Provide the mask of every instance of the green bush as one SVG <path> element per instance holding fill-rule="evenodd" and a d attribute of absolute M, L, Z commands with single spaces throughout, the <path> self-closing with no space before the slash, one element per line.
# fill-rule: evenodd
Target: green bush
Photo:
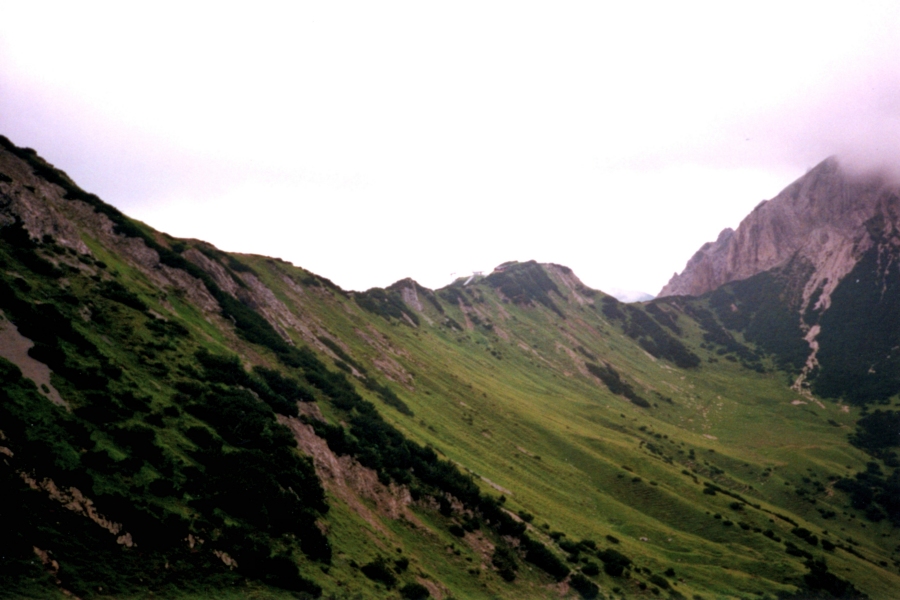
<path fill-rule="evenodd" d="M 810 558 L 805 564 L 809 571 L 803 578 L 803 590 L 797 595 L 803 597 L 810 597 L 809 592 L 813 593 L 817 598 L 823 596 L 822 591 L 829 597 L 865 600 L 868 596 L 860 591 L 848 581 L 844 580 L 830 572 L 827 565 L 823 559 L 814 560 Z"/>
<path fill-rule="evenodd" d="M 509 548 L 501 545 L 497 545 L 491 559 L 492 565 L 497 568 L 500 575 L 505 581 L 510 582 L 515 580 L 518 567 L 515 555 Z"/>
<path fill-rule="evenodd" d="M 601 380 L 612 393 L 623 396 L 630 400 L 635 405 L 645 408 L 649 408 L 650 404 L 644 399 L 638 395 L 630 385 L 622 380 L 619 374 L 611 365 L 605 362 L 603 367 L 586 361 L 585 365 L 589 372 Z"/>
<path fill-rule="evenodd" d="M 599 587 L 593 582 L 583 575 L 577 573 L 570 578 L 570 586 L 574 589 L 585 599 L 590 600 L 598 597 L 599 593 Z"/>
<path fill-rule="evenodd" d="M 621 577 L 625 569 L 629 567 L 632 563 L 631 559 L 618 551 L 611 549 L 607 549 L 598 553 L 598 557 L 604 562 L 604 571 L 609 575 L 616 577 Z"/>
<path fill-rule="evenodd" d="M 785 552 L 790 555 L 812 559 L 812 555 L 808 552 L 798 547 L 790 541 L 785 541 Z"/>
<path fill-rule="evenodd" d="M 388 565 L 387 561 L 382 556 L 364 565 L 360 569 L 365 576 L 372 580 L 383 584 L 391 589 L 396 583 L 396 577 Z"/>
<path fill-rule="evenodd" d="M 113 280 L 107 280 L 100 283 L 96 288 L 97 293 L 103 297 L 112 301 L 145 313 L 148 311 L 147 305 L 135 294 L 130 291 L 117 281 Z"/>
<path fill-rule="evenodd" d="M 810 531 L 804 528 L 800 527 L 796 527 L 791 530 L 792 534 L 805 540 L 809 544 L 814 546 L 818 545 L 818 538 Z"/>
<path fill-rule="evenodd" d="M 525 552 L 525 560 L 533 564 L 548 573 L 558 581 L 561 581 L 567 577 L 570 572 L 570 570 L 556 555 L 539 542 L 524 534 L 520 537 L 521 545 Z"/>
<path fill-rule="evenodd" d="M 414 416 L 413 412 L 405 402 L 401 399 L 389 388 L 385 385 L 380 384 L 370 377 L 363 378 L 363 385 L 367 388 L 377 393 L 385 403 L 394 408 L 399 412 L 407 416 Z"/>
<path fill-rule="evenodd" d="M 428 588 L 421 584 L 417 583 L 409 583 L 401 587 L 399 591 L 402 597 L 406 600 L 424 600 L 431 597 Z"/>

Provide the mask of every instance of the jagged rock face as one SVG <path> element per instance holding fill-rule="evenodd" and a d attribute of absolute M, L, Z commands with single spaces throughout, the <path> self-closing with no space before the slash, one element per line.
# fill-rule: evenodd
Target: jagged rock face
<path fill-rule="evenodd" d="M 895 351 L 900 345 L 900 190 L 900 184 L 886 176 L 876 174 L 860 175 L 848 173 L 835 158 L 829 158 L 781 192 L 778 196 L 757 206 L 735 231 L 726 228 L 715 242 L 706 244 L 690 259 L 683 273 L 674 275 L 659 296 L 697 296 L 710 293 L 710 302 L 720 308 L 734 299 L 731 309 L 736 312 L 760 313 L 755 325 L 744 329 L 744 335 L 797 369 L 804 361 L 798 356 L 797 341 L 808 345 L 808 356 L 793 387 L 800 392 L 810 389 L 821 396 L 842 398 L 851 403 L 883 402 L 900 391 L 900 361 Z"/>
<path fill-rule="evenodd" d="M 848 173 L 835 158 L 828 158 L 788 187 L 772 200 L 762 202 L 742 222 L 736 231 L 725 229 L 715 242 L 706 244 L 691 258 L 683 272 L 674 275 L 658 296 L 688 295 L 697 296 L 715 289 L 726 283 L 745 279 L 757 274 L 786 264 L 796 258 L 813 266 L 813 274 L 803 287 L 803 306 L 820 287 L 824 289 L 817 300 L 819 308 L 827 308 L 831 293 L 843 277 L 850 272 L 860 258 L 873 244 L 872 233 L 867 226 L 877 216 L 883 216 L 882 223 L 889 227 L 898 222 L 898 186 L 884 177 L 876 175 L 858 176 Z"/>

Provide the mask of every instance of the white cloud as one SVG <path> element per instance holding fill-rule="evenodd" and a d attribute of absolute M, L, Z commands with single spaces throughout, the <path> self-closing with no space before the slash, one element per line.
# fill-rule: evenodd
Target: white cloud
<path fill-rule="evenodd" d="M 449 281 L 449 272 L 489 268 L 504 260 L 533 258 L 568 264 L 590 284 L 657 291 L 699 246 L 827 155 L 835 152 L 882 161 L 898 157 L 895 33 L 900 14 L 893 3 L 867 3 L 858 7 L 813 3 L 627 3 L 461 3 L 439 6 L 416 3 L 264 3 L 251 8 L 162 2 L 140 7 L 118 3 L 22 3 L 5 7 L 0 29 L 0 129 L 16 143 L 34 146 L 89 190 L 160 229 L 178 235 L 205 238 L 228 249 L 279 255 L 352 288 L 384 285 L 408 275 L 434 287 Z"/>

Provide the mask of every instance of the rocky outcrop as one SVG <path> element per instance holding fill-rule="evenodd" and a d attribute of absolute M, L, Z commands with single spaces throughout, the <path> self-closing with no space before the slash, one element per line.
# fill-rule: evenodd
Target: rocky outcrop
<path fill-rule="evenodd" d="M 412 497 L 407 487 L 392 483 L 385 485 L 379 481 L 377 471 L 363 466 L 350 456 L 337 456 L 328 446 L 327 442 L 316 435 L 312 427 L 296 418 L 278 415 L 278 421 L 289 428 L 293 432 L 299 448 L 307 455 L 311 457 L 318 476 L 327 490 L 342 500 L 376 530 L 383 534 L 388 534 L 380 517 L 396 520 L 402 520 L 415 528 L 426 531 L 426 527 L 408 508 L 413 502 Z"/>
<path fill-rule="evenodd" d="M 674 275 L 658 296 L 701 295 L 729 282 L 745 279 L 797 259 L 812 266 L 812 275 L 803 285 L 802 307 L 821 288 L 822 292 L 817 297 L 817 308 L 827 308 L 832 290 L 873 244 L 873 227 L 880 228 L 898 222 L 898 186 L 887 177 L 874 173 L 855 175 L 844 169 L 835 157 L 822 162 L 771 200 L 760 203 L 742 222 L 737 230 L 725 229 L 715 242 L 705 244 L 688 262 L 683 272 Z"/>
<path fill-rule="evenodd" d="M 63 262 L 74 268 L 101 276 L 97 268 L 76 259 L 75 256 L 94 256 L 82 237 L 84 233 L 107 249 L 113 249 L 116 255 L 138 267 L 159 290 L 175 290 L 208 313 L 219 312 L 218 304 L 201 282 L 184 271 L 161 263 L 158 253 L 139 239 L 116 233 L 114 224 L 106 214 L 99 212 L 95 206 L 73 197 L 59 183 L 68 180 L 65 175 L 34 155 L 30 164 L 21 155 L 29 156 L 28 151 L 17 150 L 18 154 L 9 150 L 11 143 L 0 135 L 0 227 L 19 222 L 32 239 L 49 240 L 71 251 L 71 255 L 48 257 L 54 263 Z M 49 170 L 56 174 L 52 181 L 45 176 Z"/>
<path fill-rule="evenodd" d="M 80 254 L 89 254 L 90 250 L 80 236 L 70 217 L 65 210 L 64 190 L 35 174 L 28 164 L 11 153 L 0 149 L 0 227 L 10 225 L 18 219 L 33 238 L 39 239 L 50 235 L 56 243 Z"/>

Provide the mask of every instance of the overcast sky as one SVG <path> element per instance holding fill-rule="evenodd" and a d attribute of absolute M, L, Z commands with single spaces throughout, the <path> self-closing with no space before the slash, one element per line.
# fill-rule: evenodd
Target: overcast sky
<path fill-rule="evenodd" d="M 571 266 L 587 285 L 601 289 L 622 288 L 656 293 L 698 248 L 830 154 L 848 155 L 858 162 L 896 161 L 900 146 L 900 2 L 750 2 L 389 2 L 255 2 L 238 9 L 222 3 L 0 2 L 0 131 L 18 145 L 31 146 L 88 190 L 132 216 L 175 236 L 205 239 L 225 250 L 279 256 L 354 290 L 386 285 L 409 275 L 432 289 L 508 260 L 555 262 Z"/>

